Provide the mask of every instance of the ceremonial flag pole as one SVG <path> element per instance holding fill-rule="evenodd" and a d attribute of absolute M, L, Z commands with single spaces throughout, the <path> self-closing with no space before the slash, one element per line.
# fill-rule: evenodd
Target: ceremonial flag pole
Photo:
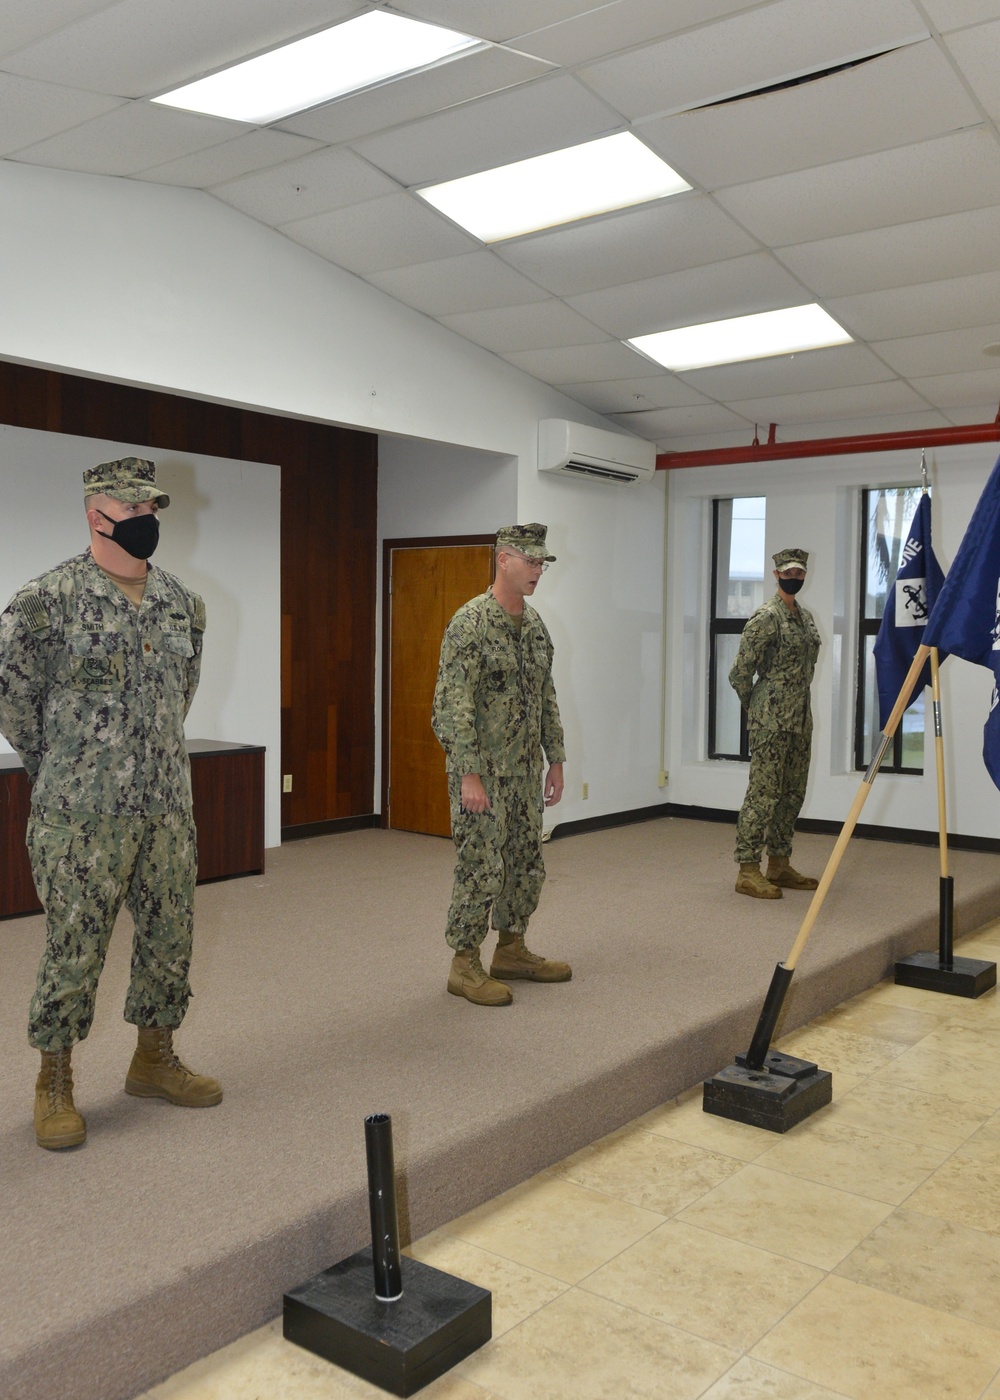
<path fill-rule="evenodd" d="M 940 837 L 939 922 L 939 952 L 918 953 L 895 964 L 895 983 L 974 999 L 997 984 L 996 962 L 954 956 L 954 880 L 949 874 L 943 744 L 938 665 L 938 642 L 962 658 L 991 667 L 996 677 L 1000 668 L 1000 563 L 996 552 L 1000 542 L 1000 468 L 998 461 L 977 505 L 947 580 L 940 590 L 923 633 L 931 648 L 931 658 Z M 1000 732 L 996 727 L 997 689 L 984 732 L 984 760 L 995 784 L 1000 787 Z"/>
<path fill-rule="evenodd" d="M 704 1111 L 783 1133 L 832 1099 L 832 1075 L 811 1062 L 770 1050 L 770 1045 L 795 969 L 858 820 L 880 766 L 931 650 L 921 643 L 917 650 L 872 758 L 787 958 L 776 965 L 751 1044 L 747 1052 L 703 1084 L 703 1107 Z"/>

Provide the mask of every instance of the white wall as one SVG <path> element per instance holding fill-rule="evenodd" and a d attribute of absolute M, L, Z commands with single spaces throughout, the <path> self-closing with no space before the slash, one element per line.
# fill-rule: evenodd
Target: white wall
<path fill-rule="evenodd" d="M 919 454 L 908 451 L 670 472 L 669 665 L 671 680 L 669 799 L 687 805 L 735 809 L 741 805 L 746 782 L 746 765 L 706 759 L 707 629 L 711 498 L 766 495 L 766 556 L 783 547 L 798 546 L 811 552 L 808 576 L 801 598 L 813 613 L 824 642 L 812 690 L 815 727 L 812 764 L 803 817 L 844 821 L 862 777 L 853 768 L 851 748 L 861 488 L 919 483 Z M 949 830 L 966 835 L 996 837 L 1000 798 L 981 761 L 982 733 L 993 687 L 989 671 L 952 658 L 941 669 Z M 933 504 L 933 549 L 946 573 L 995 459 L 994 446 L 969 444 L 928 452 Z M 861 816 L 862 823 L 937 831 L 937 789 L 932 740 L 928 738 L 923 776 L 878 775 Z"/>
<path fill-rule="evenodd" d="M 562 818 L 596 816 L 665 799 L 655 783 L 659 764 L 659 615 L 663 482 L 630 489 L 538 477 L 537 421 L 547 416 L 606 426 L 601 417 L 202 192 L 0 162 L 0 267 L 5 272 L 0 357 L 395 435 L 398 447 L 387 446 L 380 504 L 385 534 L 429 534 L 493 530 L 500 524 L 537 519 L 547 522 L 559 561 L 546 576 L 537 600 L 556 641 L 556 678 L 570 753 Z M 492 468 L 469 456 L 477 481 L 466 491 L 460 459 L 420 443 L 469 449 L 507 460 Z M 578 799 L 581 781 L 590 783 L 589 802 Z"/>
<path fill-rule="evenodd" d="M 280 476 L 278 467 L 153 449 L 143 445 L 48 433 L 0 425 L 0 478 L 3 482 L 3 510 L 0 514 L 0 607 L 23 583 L 88 547 L 89 534 L 84 514 L 82 472 L 98 463 L 133 454 L 155 460 L 159 482 L 172 499 L 162 518 L 160 542 L 153 562 L 176 575 L 205 598 L 208 620 L 200 685 L 185 727 L 189 737 L 266 745 L 266 843 L 272 847 L 280 842 L 280 560 L 279 556 Z M 0 749 L 11 749 L 0 737 Z"/>

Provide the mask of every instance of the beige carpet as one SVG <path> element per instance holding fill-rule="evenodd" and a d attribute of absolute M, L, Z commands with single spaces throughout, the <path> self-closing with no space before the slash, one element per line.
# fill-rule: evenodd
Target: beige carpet
<path fill-rule="evenodd" d="M 380 1110 L 393 1116 L 404 1234 L 420 1235 L 697 1082 L 746 1047 L 774 966 L 788 952 L 808 904 L 807 894 L 765 904 L 734 895 L 730 826 L 667 819 L 553 842 L 548 849 L 549 878 L 531 942 L 574 963 L 574 981 L 554 988 L 519 984 L 512 1008 L 480 1010 L 444 992 L 448 956 L 441 933 L 453 862 L 450 842 L 398 833 L 365 831 L 290 844 L 270 854 L 267 875 L 199 888 L 193 1005 L 178 1042 L 185 1059 L 224 1080 L 226 1098 L 216 1110 L 186 1111 L 121 1092 L 134 1034 L 121 1020 L 131 926 L 124 917 L 113 940 L 91 1039 L 76 1053 L 77 1103 L 88 1118 L 89 1140 L 81 1150 L 46 1154 L 35 1147 L 29 1115 L 36 1057 L 24 1042 L 25 1012 L 44 931 L 39 917 L 5 922 L 0 1025 L 0 1144 L 5 1230 L 0 1266 L 0 1393 L 8 1400 L 72 1394 L 75 1400 L 122 1400 L 278 1313 L 282 1292 L 360 1247 L 368 1231 L 363 1117 Z M 856 841 L 850 847 L 796 974 L 782 1029 L 787 1030 L 888 974 L 896 957 L 936 945 L 938 865 L 935 850 Z M 994 856 L 955 853 L 956 929 L 961 935 L 1000 913 L 1000 865 Z M 796 863 L 819 874 L 834 839 L 802 836 Z"/>

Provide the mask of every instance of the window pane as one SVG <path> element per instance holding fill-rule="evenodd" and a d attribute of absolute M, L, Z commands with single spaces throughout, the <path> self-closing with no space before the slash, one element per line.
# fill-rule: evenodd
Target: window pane
<path fill-rule="evenodd" d="M 866 497 L 868 502 L 865 541 L 867 551 L 865 617 L 880 619 L 883 613 L 887 593 L 896 576 L 902 549 L 907 537 L 909 526 L 919 500 L 920 487 L 904 487 L 869 491 Z"/>
<path fill-rule="evenodd" d="M 753 497 L 717 501 L 718 534 L 717 543 L 718 570 L 715 593 L 716 617 L 748 618 L 765 599 L 764 538 L 766 497 Z"/>
<path fill-rule="evenodd" d="M 915 768 L 922 771 L 924 759 L 925 703 L 926 689 L 922 689 L 918 699 L 911 704 L 904 713 L 900 726 L 902 737 L 902 750 L 901 767 L 906 768 Z"/>
<path fill-rule="evenodd" d="M 738 697 L 728 682 L 728 675 L 736 656 L 740 639 L 740 635 L 729 633 L 716 636 L 715 648 L 715 754 L 737 757 L 740 753 L 740 730 L 741 708 Z"/>

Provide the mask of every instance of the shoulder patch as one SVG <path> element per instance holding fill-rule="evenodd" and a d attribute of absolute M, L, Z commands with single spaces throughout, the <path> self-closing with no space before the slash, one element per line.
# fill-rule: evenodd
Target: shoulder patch
<path fill-rule="evenodd" d="M 20 594 L 16 601 L 18 608 L 28 628 L 33 632 L 38 632 L 46 630 L 51 626 L 49 615 L 41 596 L 38 592 L 29 592 Z"/>
<path fill-rule="evenodd" d="M 199 595 L 195 601 L 191 624 L 194 631 L 203 632 L 206 628 L 206 609 L 204 601 Z"/>

